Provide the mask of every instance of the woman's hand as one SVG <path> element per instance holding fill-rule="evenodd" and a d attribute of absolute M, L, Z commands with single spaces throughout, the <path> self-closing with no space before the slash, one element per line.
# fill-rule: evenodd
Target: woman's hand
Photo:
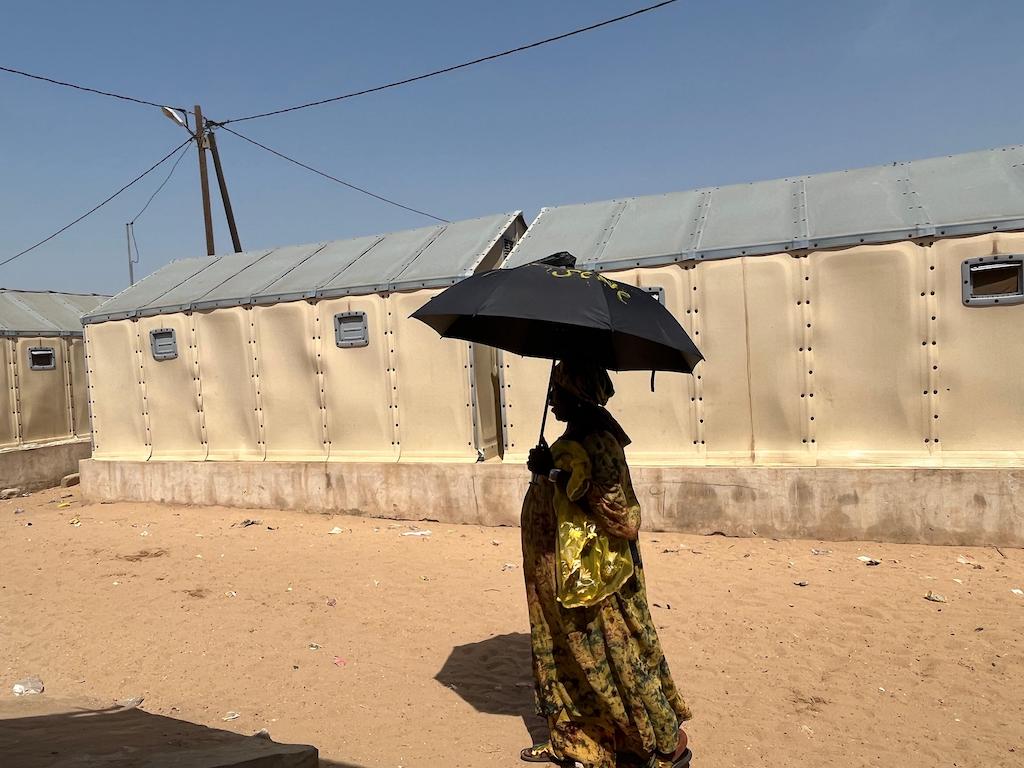
<path fill-rule="evenodd" d="M 527 467 L 533 473 L 540 476 L 547 477 L 549 473 L 554 467 L 554 460 L 549 446 L 545 443 L 541 443 L 529 452 Z"/>

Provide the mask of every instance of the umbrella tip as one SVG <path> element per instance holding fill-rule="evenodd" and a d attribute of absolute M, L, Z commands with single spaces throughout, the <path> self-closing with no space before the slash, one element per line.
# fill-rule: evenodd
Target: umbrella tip
<path fill-rule="evenodd" d="M 570 253 L 566 251 L 562 251 L 551 255 L 536 262 L 544 265 L 560 267 L 574 267 L 576 264 L 576 258 Z"/>

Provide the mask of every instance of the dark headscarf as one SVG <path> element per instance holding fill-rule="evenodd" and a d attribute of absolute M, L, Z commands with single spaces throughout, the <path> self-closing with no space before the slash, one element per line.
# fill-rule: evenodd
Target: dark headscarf
<path fill-rule="evenodd" d="M 556 365 L 553 374 L 553 385 L 576 400 L 581 404 L 581 425 L 610 432 L 624 448 L 632 441 L 605 407 L 615 391 L 610 377 L 605 369 L 591 362 L 577 361 L 562 361 Z"/>

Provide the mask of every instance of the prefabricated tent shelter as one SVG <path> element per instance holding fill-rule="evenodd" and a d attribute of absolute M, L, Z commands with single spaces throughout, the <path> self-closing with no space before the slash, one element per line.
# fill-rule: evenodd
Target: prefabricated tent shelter
<path fill-rule="evenodd" d="M 526 229 L 521 213 L 515 212 L 382 235 L 172 262 L 85 316 L 95 460 L 263 461 L 475 461 L 495 455 L 499 447 L 494 351 L 446 341 L 408 316 L 442 288 L 477 271 L 496 267 Z"/>
<path fill-rule="evenodd" d="M 47 483 L 75 470 L 76 459 L 88 456 L 89 423 L 83 334 L 80 317 L 108 297 L 95 295 L 0 289 L 0 392 L 3 399 L 0 409 L 0 485 L 29 487 Z M 47 452 L 46 445 L 77 443 L 77 448 L 65 446 Z"/>
<path fill-rule="evenodd" d="M 686 327 L 706 357 L 693 378 L 660 373 L 652 396 L 649 374 L 620 374 L 613 407 L 634 440 L 633 462 L 648 465 L 990 467 L 1020 466 L 1024 461 L 1024 281 L 1024 147 L 1015 147 L 825 174 L 543 209 L 504 265 L 520 265 L 562 250 L 575 254 L 581 268 L 607 271 L 656 293 Z M 522 458 L 536 440 L 537 419 L 544 397 L 545 363 L 504 355 L 501 371 L 506 459 Z"/>

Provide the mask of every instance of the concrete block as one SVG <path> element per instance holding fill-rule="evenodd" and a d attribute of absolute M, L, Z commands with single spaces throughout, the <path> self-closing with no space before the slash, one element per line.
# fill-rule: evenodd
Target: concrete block
<path fill-rule="evenodd" d="M 76 472 L 71 474 L 66 475 L 61 479 L 60 484 L 61 487 L 70 487 L 78 485 L 80 482 L 80 473 Z"/>
<path fill-rule="evenodd" d="M 91 444 L 90 440 L 75 440 L 36 444 L 0 449 L 0 487 L 10 487 L 17 486 L 28 491 L 57 486 L 63 477 L 77 470 L 79 461 L 91 456 Z"/>

